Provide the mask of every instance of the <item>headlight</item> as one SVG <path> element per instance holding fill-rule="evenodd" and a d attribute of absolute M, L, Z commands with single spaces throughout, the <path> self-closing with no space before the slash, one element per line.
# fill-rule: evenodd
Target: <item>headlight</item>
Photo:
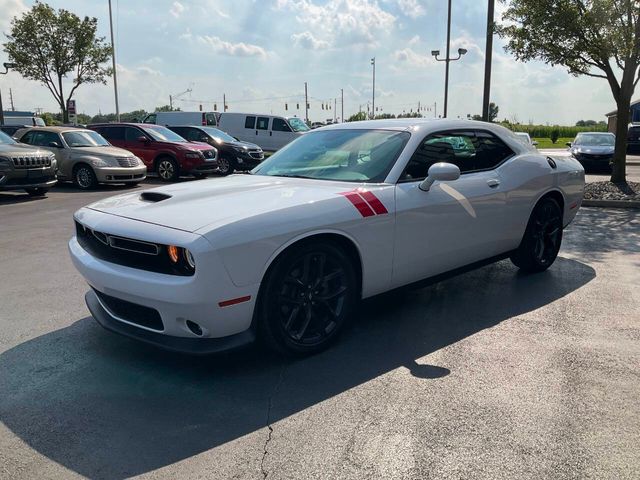
<path fill-rule="evenodd" d="M 195 159 L 199 159 L 203 158 L 203 154 L 202 156 L 201 152 L 195 151 L 190 151 L 185 153 L 185 158 Z"/>
<path fill-rule="evenodd" d="M 193 273 L 195 270 L 195 261 L 191 252 L 187 249 L 180 247 L 172 245 L 167 245 L 167 252 L 170 262 L 176 267 L 186 272 Z"/>
<path fill-rule="evenodd" d="M 105 160 L 101 159 L 91 159 L 90 162 L 93 167 L 97 168 L 108 167 L 109 165 Z"/>
<path fill-rule="evenodd" d="M 241 153 L 246 153 L 247 149 L 244 147 L 240 147 L 234 146 L 233 148 L 236 152 Z"/>

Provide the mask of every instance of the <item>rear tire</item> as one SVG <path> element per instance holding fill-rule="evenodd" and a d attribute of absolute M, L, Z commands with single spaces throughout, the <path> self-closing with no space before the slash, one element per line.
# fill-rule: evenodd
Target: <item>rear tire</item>
<path fill-rule="evenodd" d="M 511 261 L 519 268 L 524 271 L 533 273 L 545 271 L 553 264 L 558 254 L 561 245 L 563 232 L 562 211 L 556 200 L 549 197 L 542 199 L 535 207 L 530 218 L 524 235 L 520 245 L 516 251 L 511 257 Z"/>
<path fill-rule="evenodd" d="M 357 277 L 353 264 L 344 251 L 330 243 L 313 242 L 297 247 L 285 252 L 270 269 L 267 275 L 260 294 L 258 324 L 259 338 L 271 349 L 288 356 L 303 356 L 319 352 L 329 347 L 338 337 L 344 329 L 359 298 Z"/>
<path fill-rule="evenodd" d="M 46 195 L 49 190 L 48 188 L 36 187 L 32 188 L 29 188 L 25 189 L 26 193 L 30 196 L 35 197 L 42 197 L 46 196 Z"/>
<path fill-rule="evenodd" d="M 85 164 L 80 164 L 74 169 L 73 176 L 73 182 L 78 189 L 85 190 L 90 190 L 96 188 L 98 184 L 97 178 L 92 168 Z"/>
<path fill-rule="evenodd" d="M 156 166 L 156 170 L 161 181 L 166 182 L 173 182 L 178 180 L 180 175 L 178 163 L 172 158 L 168 157 L 162 157 L 157 161 Z"/>

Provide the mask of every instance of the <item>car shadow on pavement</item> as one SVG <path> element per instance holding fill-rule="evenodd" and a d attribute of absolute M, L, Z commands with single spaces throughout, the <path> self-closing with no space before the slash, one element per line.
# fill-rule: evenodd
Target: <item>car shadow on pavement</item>
<path fill-rule="evenodd" d="M 89 316 L 63 329 L 32 339 L 0 354 L 0 422 L 39 453 L 77 473 L 90 478 L 123 478 L 148 472 L 183 460 L 266 427 L 268 418 L 271 424 L 401 367 L 408 369 L 417 381 L 438 382 L 450 372 L 446 365 L 432 365 L 423 357 L 505 321 L 519 322 L 518 316 L 543 307 L 579 289 L 596 277 L 593 268 L 574 260 L 559 258 L 551 270 L 537 275 L 522 275 L 507 260 L 422 289 L 392 293 L 363 302 L 355 323 L 332 349 L 309 358 L 294 360 L 280 358 L 256 348 L 217 357 L 192 357 L 167 353 L 102 330 Z"/>

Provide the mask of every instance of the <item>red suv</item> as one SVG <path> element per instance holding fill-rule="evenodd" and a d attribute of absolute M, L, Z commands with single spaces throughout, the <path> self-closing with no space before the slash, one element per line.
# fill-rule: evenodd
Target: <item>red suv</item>
<path fill-rule="evenodd" d="M 128 150 L 141 159 L 147 167 L 149 172 L 156 172 L 163 181 L 176 181 L 180 175 L 190 174 L 198 178 L 204 178 L 210 173 L 216 172 L 218 168 L 217 150 L 209 145 L 204 143 L 189 142 L 177 134 L 162 126 L 146 124 L 124 123 L 110 123 L 108 124 L 95 124 L 87 127 L 98 132 L 113 145 Z"/>

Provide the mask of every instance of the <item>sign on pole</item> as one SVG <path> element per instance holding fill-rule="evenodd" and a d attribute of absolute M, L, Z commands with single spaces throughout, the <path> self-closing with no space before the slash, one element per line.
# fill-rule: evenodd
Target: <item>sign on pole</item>
<path fill-rule="evenodd" d="M 73 99 L 69 99 L 67 103 L 67 108 L 69 117 L 69 121 L 75 125 L 77 125 L 77 118 L 76 101 Z"/>

